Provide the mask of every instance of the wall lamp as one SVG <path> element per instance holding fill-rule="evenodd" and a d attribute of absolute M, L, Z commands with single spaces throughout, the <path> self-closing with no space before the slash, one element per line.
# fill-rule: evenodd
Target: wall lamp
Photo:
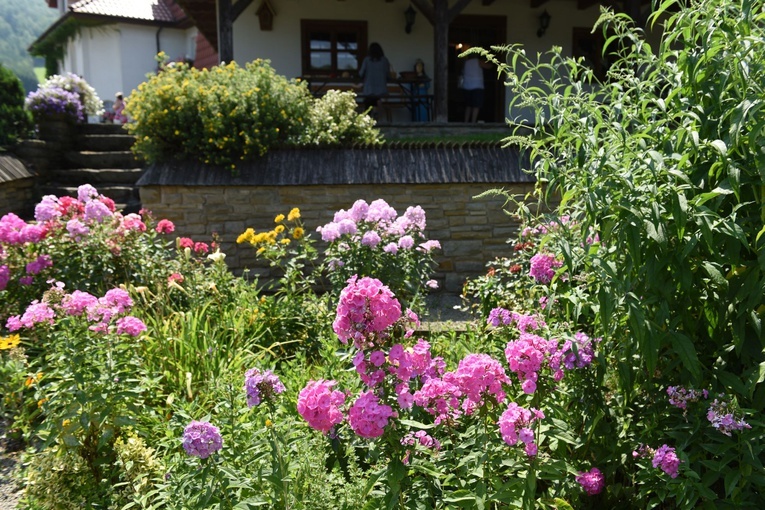
<path fill-rule="evenodd" d="M 411 3 L 408 8 L 404 13 L 405 19 L 405 31 L 407 34 L 411 33 L 412 28 L 414 23 L 417 12 L 413 8 Z"/>
<path fill-rule="evenodd" d="M 542 37 L 545 33 L 550 24 L 551 18 L 550 14 L 545 10 L 539 16 L 539 21 L 540 27 L 537 32 L 537 37 Z"/>

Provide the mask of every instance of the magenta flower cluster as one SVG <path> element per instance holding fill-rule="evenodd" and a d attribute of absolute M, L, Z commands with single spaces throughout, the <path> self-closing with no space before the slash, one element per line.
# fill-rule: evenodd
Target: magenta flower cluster
<path fill-rule="evenodd" d="M 354 432 L 359 436 L 365 438 L 373 438 L 380 437 L 383 433 L 389 419 L 397 416 L 391 406 L 383 404 L 378 396 L 372 391 L 366 391 L 359 396 L 348 411 L 348 422 Z"/>
<path fill-rule="evenodd" d="M 261 371 L 255 367 L 246 371 L 245 376 L 244 389 L 247 396 L 247 403 L 249 407 L 257 406 L 263 402 L 272 402 L 275 396 L 284 392 L 286 388 L 277 375 L 270 370 Z"/>
<path fill-rule="evenodd" d="M 333 329 L 342 343 L 347 343 L 350 339 L 357 348 L 362 349 L 375 343 L 377 335 L 383 332 L 400 318 L 402 313 L 400 304 L 388 287 L 384 285 L 377 279 L 366 277 L 359 279 L 353 276 L 341 293 L 338 305 L 336 318 L 333 324 Z"/>
<path fill-rule="evenodd" d="M 511 402 L 500 417 L 497 423 L 503 440 L 510 446 L 514 446 L 520 443 L 524 444 L 524 450 L 528 456 L 536 456 L 538 449 L 535 439 L 535 434 L 531 426 L 536 420 L 540 420 L 545 418 L 544 414 L 541 410 L 533 409 L 527 409 L 520 406 L 516 402 Z"/>
<path fill-rule="evenodd" d="M 71 293 L 66 293 L 63 288 L 63 284 L 57 283 L 46 294 L 43 301 L 35 300 L 27 308 L 22 315 L 10 316 L 5 323 L 9 331 L 16 331 L 23 328 L 31 329 L 40 324 L 54 324 L 57 316 L 86 316 L 87 320 L 92 323 L 88 328 L 92 331 L 102 333 L 113 331 L 119 335 L 126 334 L 133 337 L 137 337 L 148 328 L 139 318 L 127 315 L 133 304 L 132 300 L 126 291 L 118 288 L 107 291 L 105 295 L 99 298 L 86 292 L 76 290 Z"/>
<path fill-rule="evenodd" d="M 298 396 L 297 408 L 298 412 L 308 423 L 311 427 L 324 433 L 329 433 L 334 426 L 343 422 L 343 415 L 341 407 L 345 401 L 345 394 L 341 391 L 331 389 L 336 385 L 335 381 L 318 380 L 309 382 L 300 392 Z"/>
<path fill-rule="evenodd" d="M 208 422 L 200 421 L 192 421 L 184 430 L 182 443 L 184 449 L 188 455 L 205 459 L 214 453 L 222 449 L 222 437 L 218 428 Z"/>
<path fill-rule="evenodd" d="M 576 482 L 580 484 L 587 494 L 591 496 L 599 494 L 603 489 L 605 485 L 605 479 L 603 473 L 598 468 L 594 467 L 589 471 L 580 471 L 575 478 Z"/>
<path fill-rule="evenodd" d="M 553 255 L 545 253 L 538 253 L 531 258 L 530 263 L 530 274 L 538 283 L 545 284 L 550 283 L 555 273 L 555 269 L 560 267 L 564 264 Z"/>
<path fill-rule="evenodd" d="M 352 238 L 360 233 L 360 240 L 363 245 L 372 248 L 378 247 L 383 238 L 398 237 L 397 248 L 410 249 L 414 247 L 414 236 L 423 232 L 426 227 L 426 213 L 420 206 L 409 206 L 403 215 L 399 216 L 396 210 L 384 200 L 378 199 L 369 204 L 363 200 L 357 200 L 348 211 L 341 209 L 335 213 L 333 221 L 317 228 L 325 242 L 335 242 L 345 234 Z M 427 246 L 421 246 L 422 250 L 429 251 L 440 246 L 437 241 L 430 241 Z"/>

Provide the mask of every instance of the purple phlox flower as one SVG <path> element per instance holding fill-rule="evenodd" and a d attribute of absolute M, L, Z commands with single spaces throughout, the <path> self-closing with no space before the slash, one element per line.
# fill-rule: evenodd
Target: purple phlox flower
<path fill-rule="evenodd" d="M 459 398 L 463 395 L 458 386 L 453 382 L 438 378 L 431 378 L 426 381 L 419 390 L 414 393 L 413 398 L 416 404 L 435 417 L 434 422 L 437 425 L 445 421 L 448 422 L 453 420 L 461 415 Z"/>
<path fill-rule="evenodd" d="M 286 389 L 279 377 L 270 370 L 266 370 L 262 371 L 256 368 L 251 368 L 245 374 L 245 380 L 244 387 L 247 397 L 247 403 L 250 408 L 258 405 L 263 402 L 271 402 L 276 395 L 283 393 Z"/>
<path fill-rule="evenodd" d="M 365 200 L 359 199 L 354 203 L 349 212 L 349 217 L 357 223 L 358 223 L 367 219 L 367 215 L 369 208 L 369 206 Z"/>
<path fill-rule="evenodd" d="M 208 422 L 193 421 L 184 429 L 183 440 L 183 446 L 188 455 L 194 456 L 205 459 L 214 453 L 222 449 L 222 438 L 219 429 Z"/>
<path fill-rule="evenodd" d="M 394 255 L 397 254 L 398 250 L 398 246 L 395 242 L 390 242 L 383 247 L 383 251 L 387 253 L 390 253 Z"/>
<path fill-rule="evenodd" d="M 89 227 L 81 222 L 78 218 L 73 218 L 66 223 L 66 228 L 70 236 L 76 240 L 79 240 L 88 235 L 90 231 Z"/>
<path fill-rule="evenodd" d="M 90 200 L 85 205 L 85 220 L 93 222 L 102 223 L 107 218 L 111 218 L 112 212 L 105 203 L 99 200 Z"/>
<path fill-rule="evenodd" d="M 490 311 L 487 321 L 487 324 L 497 328 L 501 325 L 507 325 L 511 324 L 512 320 L 512 316 L 510 311 L 501 307 L 496 307 Z"/>
<path fill-rule="evenodd" d="M 10 279 L 10 268 L 6 265 L 0 265 L 0 291 L 5 290 Z"/>
<path fill-rule="evenodd" d="M 0 243 L 5 243 L 11 245 L 20 244 L 24 242 L 22 238 L 21 231 L 26 227 L 27 223 L 23 220 L 13 213 L 9 213 L 0 218 Z"/>
<path fill-rule="evenodd" d="M 37 243 L 44 239 L 46 235 L 47 231 L 42 225 L 36 224 L 27 224 L 23 227 L 22 227 L 19 233 L 20 237 L 20 241 L 23 243 Z"/>
<path fill-rule="evenodd" d="M 707 413 L 707 418 L 714 428 L 727 436 L 731 436 L 733 431 L 740 431 L 744 429 L 751 429 L 751 427 L 741 416 L 737 416 L 740 412 L 735 404 L 725 398 L 725 394 L 720 394 L 711 404 Z"/>
<path fill-rule="evenodd" d="M 39 222 L 43 222 L 59 218 L 62 214 L 59 204 L 59 199 L 54 195 L 45 195 L 35 207 L 35 219 Z"/>
<path fill-rule="evenodd" d="M 687 406 L 689 402 L 692 403 L 696 402 L 702 398 L 708 398 L 708 392 L 705 388 L 704 390 L 688 389 L 678 386 L 670 386 L 666 389 L 669 399 L 669 403 L 674 406 L 687 412 Z"/>
<path fill-rule="evenodd" d="M 356 223 L 350 218 L 345 218 L 337 223 L 338 232 L 342 235 L 351 235 L 355 234 L 358 230 Z"/>
<path fill-rule="evenodd" d="M 99 194 L 97 190 L 91 184 L 85 184 L 78 187 L 77 194 L 78 200 L 83 203 L 87 203 L 94 199 L 98 198 Z"/>
<path fill-rule="evenodd" d="M 51 257 L 46 254 L 37 257 L 34 261 L 28 263 L 25 268 L 27 274 L 36 275 L 40 273 L 45 269 L 49 267 L 52 267 L 53 263 Z"/>
<path fill-rule="evenodd" d="M 56 315 L 53 309 L 45 302 L 41 302 L 38 300 L 34 300 L 27 308 L 20 318 L 18 324 L 22 327 L 29 329 L 33 328 L 35 325 L 45 323 L 53 326 Z"/>

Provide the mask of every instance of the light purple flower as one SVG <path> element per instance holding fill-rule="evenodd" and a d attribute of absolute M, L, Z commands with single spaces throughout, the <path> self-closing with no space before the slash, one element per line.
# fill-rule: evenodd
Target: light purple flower
<path fill-rule="evenodd" d="M 276 374 L 269 370 L 261 371 L 256 368 L 251 368 L 245 374 L 245 380 L 244 387 L 247 397 L 247 403 L 250 408 L 258 405 L 264 401 L 268 402 L 272 401 L 275 395 L 283 393 L 286 389 Z"/>
<path fill-rule="evenodd" d="M 397 254 L 398 250 L 398 245 L 392 242 L 387 244 L 383 247 L 383 251 L 394 255 Z"/>
<path fill-rule="evenodd" d="M 208 422 L 193 421 L 184 429 L 183 440 L 183 446 L 187 454 L 205 459 L 222 448 L 222 438 L 219 429 Z"/>
<path fill-rule="evenodd" d="M 77 192 L 79 201 L 85 203 L 89 202 L 99 196 L 98 191 L 92 185 L 88 184 L 83 185 L 79 186 Z"/>
<path fill-rule="evenodd" d="M 85 216 L 86 220 L 92 221 L 100 223 L 104 221 L 105 218 L 111 217 L 112 213 L 108 207 L 104 203 L 99 200 L 91 200 L 85 204 Z"/>
<path fill-rule="evenodd" d="M 87 235 L 90 231 L 89 227 L 83 224 L 79 219 L 75 218 L 68 221 L 66 225 L 66 228 L 71 237 L 78 240 Z"/>
<path fill-rule="evenodd" d="M 414 245 L 414 240 L 411 235 L 406 235 L 402 237 L 401 237 L 398 242 L 398 247 L 402 249 L 411 249 Z"/>
<path fill-rule="evenodd" d="M 381 239 L 379 235 L 376 231 L 372 230 L 365 233 L 364 234 L 361 241 L 361 244 L 368 247 L 373 248 L 377 246 L 380 243 Z"/>
<path fill-rule="evenodd" d="M 54 195 L 45 195 L 42 199 L 35 207 L 35 219 L 39 222 L 45 222 L 60 217 L 62 214 L 59 208 L 59 199 Z"/>
<path fill-rule="evenodd" d="M 45 269 L 53 265 L 52 259 L 48 254 L 37 257 L 34 261 L 28 263 L 25 268 L 27 274 L 33 275 L 37 275 Z"/>
<path fill-rule="evenodd" d="M 5 289 L 10 279 L 10 268 L 6 265 L 0 265 L 0 291 Z"/>

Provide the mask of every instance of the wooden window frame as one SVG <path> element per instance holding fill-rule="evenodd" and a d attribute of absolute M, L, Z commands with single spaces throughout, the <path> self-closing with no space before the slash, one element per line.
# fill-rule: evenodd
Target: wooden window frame
<path fill-rule="evenodd" d="M 342 33 L 356 32 L 357 36 L 357 68 L 351 72 L 356 77 L 367 50 L 367 20 L 326 20 L 304 19 L 301 22 L 301 71 L 304 76 L 333 76 L 340 77 L 341 73 L 349 71 L 345 69 L 338 69 L 338 62 L 337 34 Z M 323 31 L 331 34 L 331 46 L 330 50 L 331 60 L 331 69 L 318 71 L 311 69 L 311 63 L 310 32 Z"/>

